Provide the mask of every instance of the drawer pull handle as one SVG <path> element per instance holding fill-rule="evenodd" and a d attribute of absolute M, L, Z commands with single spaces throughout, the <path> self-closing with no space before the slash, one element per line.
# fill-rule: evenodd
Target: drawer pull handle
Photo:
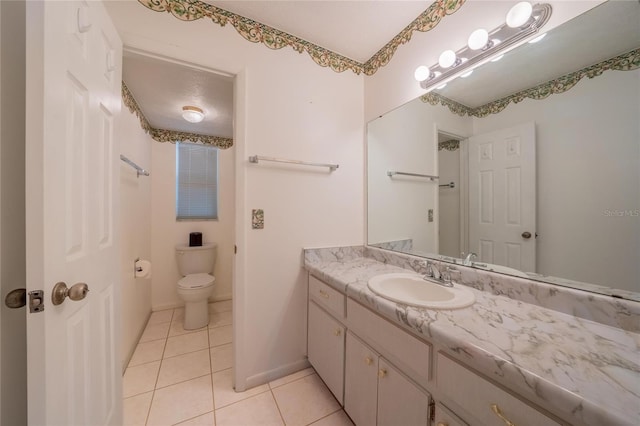
<path fill-rule="evenodd" d="M 336 336 L 340 336 L 342 334 L 342 330 L 341 329 L 337 329 L 334 331 L 334 335 Z"/>
<path fill-rule="evenodd" d="M 387 377 L 386 376 L 387 374 L 387 370 L 385 369 L 380 369 L 378 373 L 378 377 L 381 378 Z"/>
<path fill-rule="evenodd" d="M 505 426 L 516 426 L 515 423 L 511 422 L 508 418 L 506 418 L 497 404 L 491 404 L 490 407 L 494 414 L 504 422 Z"/>
<path fill-rule="evenodd" d="M 329 294 L 322 290 L 319 290 L 319 294 L 323 297 L 328 299 L 329 298 Z"/>
<path fill-rule="evenodd" d="M 372 365 L 373 361 L 374 360 L 370 357 L 368 355 L 365 359 L 366 366 L 367 365 Z"/>
<path fill-rule="evenodd" d="M 438 421 L 437 426 L 449 426 L 448 423 L 444 422 L 439 422 Z"/>

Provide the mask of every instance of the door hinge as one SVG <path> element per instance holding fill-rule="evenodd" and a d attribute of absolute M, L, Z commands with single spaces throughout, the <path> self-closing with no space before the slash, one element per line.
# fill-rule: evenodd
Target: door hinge
<path fill-rule="evenodd" d="M 29 309 L 30 313 L 38 313 L 44 311 L 45 308 L 44 303 L 44 290 L 35 290 L 28 293 L 29 297 Z"/>

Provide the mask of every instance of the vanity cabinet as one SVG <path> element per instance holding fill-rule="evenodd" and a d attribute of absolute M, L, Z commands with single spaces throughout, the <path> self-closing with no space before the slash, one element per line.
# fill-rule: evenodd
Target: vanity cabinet
<path fill-rule="evenodd" d="M 437 354 L 437 385 L 444 397 L 460 405 L 460 412 L 456 407 L 456 414 L 473 424 L 481 424 L 489 426 L 502 426 L 506 424 L 558 426 L 560 424 L 520 399 L 503 390 L 442 353 Z"/>
<path fill-rule="evenodd" d="M 456 415 L 438 402 L 435 406 L 435 414 L 434 418 L 435 426 L 468 426 L 468 424 L 463 421 Z"/>
<path fill-rule="evenodd" d="M 438 342 L 430 343 L 417 337 L 319 280 L 309 274 L 308 323 L 308 358 L 316 371 L 357 426 L 387 425 L 458 426 L 476 425 L 501 426 L 512 424 L 553 426 L 562 424 L 531 405 L 524 399 L 501 388 L 439 350 Z M 434 402 L 430 394 L 435 396 Z"/>
<path fill-rule="evenodd" d="M 429 408 L 430 396 L 409 380 L 386 360 L 376 352 L 350 332 L 347 332 L 346 345 L 344 409 L 356 425 L 404 425 L 408 426 L 415 425 L 426 426 L 429 421 Z"/>
<path fill-rule="evenodd" d="M 313 301 L 310 300 L 308 306 L 308 359 L 327 386 L 341 404 L 343 403 L 344 365 L 345 341 L 345 327 L 338 321 L 321 308 Z"/>

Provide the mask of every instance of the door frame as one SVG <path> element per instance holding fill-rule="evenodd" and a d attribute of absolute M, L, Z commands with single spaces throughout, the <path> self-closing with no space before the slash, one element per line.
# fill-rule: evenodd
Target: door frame
<path fill-rule="evenodd" d="M 439 133 L 460 141 L 459 150 L 459 165 L 460 169 L 459 184 L 460 209 L 459 213 L 460 217 L 460 251 L 467 253 L 468 251 L 468 157 L 468 136 L 462 136 L 458 133 L 445 128 L 436 122 L 434 125 L 434 139 L 436 142 L 436 160 L 438 159 L 438 145 Z M 436 204 L 438 209 L 438 241 L 439 239 L 440 223 L 439 216 L 439 196 Z M 440 176 L 440 168 L 439 161 L 436 161 L 436 174 Z"/>

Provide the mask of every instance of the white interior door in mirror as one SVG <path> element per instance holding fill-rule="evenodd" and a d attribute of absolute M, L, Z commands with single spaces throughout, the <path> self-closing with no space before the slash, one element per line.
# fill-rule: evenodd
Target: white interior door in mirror
<path fill-rule="evenodd" d="M 27 313 L 28 366 L 28 424 L 33 425 L 122 425 L 122 397 L 119 352 L 120 326 L 118 322 L 119 302 L 118 234 L 117 229 L 118 178 L 115 158 L 117 143 L 113 134 L 114 122 L 121 106 L 121 41 L 101 2 L 27 2 L 27 107 L 26 168 L 27 286 L 28 290 L 44 290 L 44 312 Z M 62 281 L 69 287 L 81 282 L 88 284 L 89 292 L 80 301 L 67 298 L 59 305 L 52 304 L 53 287 Z"/>
<path fill-rule="evenodd" d="M 479 261 L 508 267 L 527 272 L 535 272 L 536 262 L 535 234 L 536 216 L 536 187 L 535 126 L 533 122 L 510 128 L 473 136 L 469 140 L 469 251 L 477 253 Z"/>

